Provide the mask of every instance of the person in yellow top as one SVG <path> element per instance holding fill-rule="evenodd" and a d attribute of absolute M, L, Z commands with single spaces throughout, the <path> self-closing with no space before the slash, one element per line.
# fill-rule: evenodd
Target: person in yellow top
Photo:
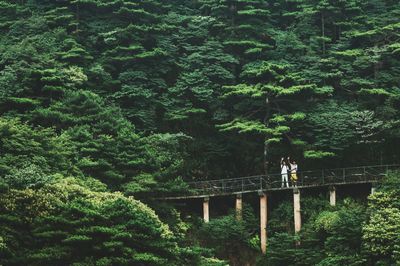
<path fill-rule="evenodd" d="M 298 181 L 297 171 L 298 167 L 295 161 L 293 160 L 291 163 L 289 160 L 290 168 L 290 174 L 291 172 L 290 176 L 292 184 L 292 186 L 297 186 L 297 179 Z"/>

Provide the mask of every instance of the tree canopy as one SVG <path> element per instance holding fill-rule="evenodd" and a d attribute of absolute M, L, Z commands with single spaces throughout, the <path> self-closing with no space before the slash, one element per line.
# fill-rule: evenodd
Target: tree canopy
<path fill-rule="evenodd" d="M 129 0 L 0 0 L 0 229 L 0 265 L 221 265 L 226 262 L 213 258 L 230 243 L 237 241 L 246 247 L 246 256 L 250 258 L 258 240 L 247 226 L 248 221 L 239 223 L 230 215 L 214 222 L 215 228 L 204 227 L 183 219 L 173 206 L 154 203 L 153 199 L 187 190 L 189 181 L 254 175 L 278 172 L 281 156 L 295 158 L 301 169 L 310 169 L 399 162 L 400 127 L 400 6 L 397 0 L 201 0 L 194 1 Z M 266 263 L 286 263 L 296 256 L 311 264 L 326 265 L 377 263 L 399 263 L 399 253 L 395 222 L 399 219 L 396 203 L 389 200 L 399 195 L 385 190 L 371 198 L 365 211 L 360 203 L 346 202 L 338 209 L 320 212 L 310 219 L 309 229 L 303 233 L 308 242 L 319 241 L 324 247 L 310 255 L 316 246 L 305 246 L 300 251 L 289 248 L 294 239 L 292 234 L 277 224 L 271 242 L 271 252 L 288 247 L 287 257 L 272 256 Z M 193 231 L 223 231 L 225 225 L 236 229 L 214 239 L 190 238 Z M 287 218 L 288 206 L 281 205 L 282 214 L 272 218 L 272 224 Z M 229 251 L 232 256 L 240 249 L 233 245 Z M 351 254 L 343 249 L 356 247 L 357 251 Z M 337 236 L 338 231 L 345 235 L 343 239 Z M 230 261 L 243 262 L 232 257 Z"/>

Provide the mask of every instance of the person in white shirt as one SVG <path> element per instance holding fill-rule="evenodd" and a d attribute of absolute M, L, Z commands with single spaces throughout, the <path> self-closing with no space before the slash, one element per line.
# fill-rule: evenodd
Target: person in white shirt
<path fill-rule="evenodd" d="M 285 187 L 283 186 L 289 187 L 288 176 L 288 166 L 284 160 L 284 159 L 282 156 L 281 163 L 281 169 L 282 183 L 281 187 Z"/>

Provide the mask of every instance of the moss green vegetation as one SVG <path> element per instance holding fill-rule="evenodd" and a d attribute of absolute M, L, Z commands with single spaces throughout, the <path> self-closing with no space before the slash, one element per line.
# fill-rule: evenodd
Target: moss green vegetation
<path fill-rule="evenodd" d="M 394 0 L 199 0 L 193 1 L 129 0 L 0 0 L 0 265 L 214 265 L 256 263 L 258 254 L 257 222 L 250 207 L 243 222 L 235 221 L 233 214 L 202 225 L 197 219 L 182 218 L 173 206 L 154 202 L 153 198 L 187 191 L 187 181 L 243 176 L 277 171 L 281 155 L 291 155 L 300 165 L 299 170 L 398 162 L 400 139 L 400 4 Z M 306 225 L 300 235 L 294 236 L 291 227 L 291 206 L 284 203 L 272 217 L 268 256 L 257 260 L 263 265 L 393 265 L 400 263 L 398 178 L 396 174 L 370 199 L 368 207 L 348 199 L 332 210 L 319 205 L 322 200 L 310 199 Z M 292 245 L 301 238 L 301 246 Z"/>

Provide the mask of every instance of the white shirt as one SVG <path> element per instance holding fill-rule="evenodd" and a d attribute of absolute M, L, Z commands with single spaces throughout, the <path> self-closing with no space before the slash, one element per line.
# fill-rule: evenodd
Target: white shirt
<path fill-rule="evenodd" d="M 281 165 L 281 174 L 287 174 L 288 173 L 288 169 L 287 165 Z"/>

